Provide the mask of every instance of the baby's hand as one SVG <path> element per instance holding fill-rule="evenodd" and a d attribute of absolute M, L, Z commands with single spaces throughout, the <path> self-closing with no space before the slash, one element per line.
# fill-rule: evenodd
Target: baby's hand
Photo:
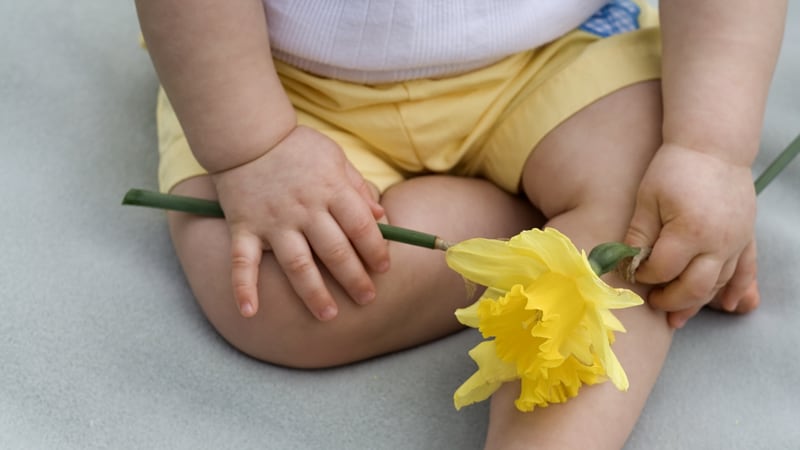
<path fill-rule="evenodd" d="M 370 303 L 376 295 L 375 287 L 365 267 L 378 272 L 387 270 L 389 264 L 388 247 L 376 224 L 376 219 L 383 217 L 383 209 L 374 198 L 366 182 L 347 160 L 339 147 L 325 136 L 309 128 L 297 127 L 275 147 L 256 160 L 212 176 L 231 232 L 232 284 L 236 301 L 243 316 L 252 317 L 258 309 L 258 270 L 263 251 L 271 250 L 298 296 L 319 320 L 329 320 L 336 316 L 338 309 L 315 262 L 315 254 L 353 299 L 360 304 Z"/>
<path fill-rule="evenodd" d="M 666 143 L 655 156 L 640 185 L 634 214 L 626 238 L 627 244 L 640 247 L 652 247 L 652 253 L 635 274 L 637 281 L 658 286 L 649 294 L 648 303 L 655 308 L 669 312 L 668 319 L 671 326 L 679 328 L 727 285 L 723 307 L 732 310 L 737 308 L 736 302 L 755 281 L 756 256 L 753 241 L 755 213 L 755 194 L 750 167 L 732 163 L 691 149 Z"/>

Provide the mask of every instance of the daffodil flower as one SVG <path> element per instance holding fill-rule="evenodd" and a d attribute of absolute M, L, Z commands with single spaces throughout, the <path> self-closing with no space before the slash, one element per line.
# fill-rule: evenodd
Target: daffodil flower
<path fill-rule="evenodd" d="M 488 287 L 481 298 L 470 307 L 457 310 L 455 314 L 461 323 L 479 330 L 485 339 L 468 353 L 477 364 L 479 369 L 455 391 L 454 402 L 457 409 L 487 399 L 506 381 L 521 380 L 521 393 L 515 404 L 520 411 L 528 411 L 554 403 L 561 403 L 575 396 L 583 384 L 592 385 L 609 379 L 619 390 L 628 390 L 628 378 L 611 348 L 615 332 L 625 332 L 624 327 L 610 310 L 641 305 L 643 300 L 631 290 L 611 288 L 596 274 L 584 252 L 578 250 L 566 236 L 552 228 L 525 231 L 507 241 L 488 239 L 472 239 L 454 245 L 447 250 L 446 258 L 449 266 L 467 280 Z"/>

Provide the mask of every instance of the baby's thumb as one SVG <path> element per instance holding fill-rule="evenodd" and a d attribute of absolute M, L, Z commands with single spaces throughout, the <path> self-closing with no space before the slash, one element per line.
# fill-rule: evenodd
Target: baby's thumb
<path fill-rule="evenodd" d="M 636 247 L 649 254 L 659 236 L 662 226 L 659 214 L 646 207 L 641 207 L 638 203 L 625 236 L 624 243 L 632 247 Z M 635 281 L 650 284 L 655 283 L 655 274 L 649 273 L 647 261 L 646 259 L 636 268 L 635 275 Z"/>

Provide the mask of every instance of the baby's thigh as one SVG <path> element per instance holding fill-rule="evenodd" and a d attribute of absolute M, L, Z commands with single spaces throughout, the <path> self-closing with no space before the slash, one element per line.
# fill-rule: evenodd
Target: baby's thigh
<path fill-rule="evenodd" d="M 616 215 L 627 221 L 633 209 L 639 184 L 661 141 L 662 112 L 660 81 L 648 81 L 635 84 L 618 90 L 585 107 L 555 128 L 543 138 L 530 155 L 523 170 L 522 187 L 532 202 L 549 218 L 580 207 L 590 207 Z"/>
<path fill-rule="evenodd" d="M 230 241 L 225 220 L 193 216 L 181 213 L 169 213 L 171 236 L 186 277 L 203 312 L 220 334 L 237 349 L 261 360 L 294 367 L 327 367 L 347 363 L 414 346 L 448 334 L 461 328 L 453 316 L 454 309 L 465 306 L 469 301 L 463 280 L 446 266 L 443 252 L 391 242 L 390 249 L 392 268 L 388 273 L 373 275 L 377 290 L 377 298 L 371 305 L 359 306 L 349 298 L 322 267 L 321 272 L 339 307 L 337 319 L 324 323 L 315 319 L 296 295 L 270 252 L 265 252 L 261 263 L 258 288 L 260 305 L 257 315 L 249 320 L 241 317 L 232 296 L 230 277 Z M 385 192 L 382 201 L 391 224 L 438 234 L 446 240 L 457 241 L 475 236 L 506 237 L 542 223 L 535 212 L 525 201 L 507 194 L 486 181 L 443 176 L 427 176 L 399 183 Z M 216 197 L 213 185 L 207 175 L 188 179 L 175 187 L 172 193 L 212 199 Z"/>

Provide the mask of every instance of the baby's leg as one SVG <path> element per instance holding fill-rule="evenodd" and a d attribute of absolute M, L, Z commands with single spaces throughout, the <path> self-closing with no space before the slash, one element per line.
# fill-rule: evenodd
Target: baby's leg
<path fill-rule="evenodd" d="M 442 336 L 460 328 L 453 315 L 455 309 L 469 303 L 462 278 L 446 266 L 443 252 L 392 242 L 390 246 L 392 269 L 387 273 L 374 276 L 378 297 L 371 305 L 359 306 L 349 299 L 328 275 L 324 274 L 340 308 L 337 319 L 323 323 L 314 318 L 292 291 L 286 279 L 269 252 L 263 256 L 259 281 L 260 308 L 257 315 L 249 320 L 240 316 L 233 298 L 230 278 L 229 234 L 224 220 L 193 216 L 181 213 L 170 213 L 169 220 L 172 238 L 185 273 L 197 300 L 209 320 L 226 340 L 241 351 L 265 361 L 296 367 L 324 367 L 346 363 L 410 347 Z M 527 228 L 541 225 L 542 219 L 526 201 L 503 192 L 486 181 L 442 176 L 427 176 L 400 183 L 386 192 L 381 200 L 391 224 L 438 234 L 453 242 L 472 237 L 509 237 Z M 196 177 L 183 182 L 173 189 L 173 193 L 214 199 L 215 193 L 209 177 Z"/>
<path fill-rule="evenodd" d="M 549 219 L 547 224 L 562 231 L 587 252 L 597 244 L 609 241 L 620 241 L 624 236 L 632 214 L 639 182 L 660 142 L 661 115 L 660 88 L 658 82 L 647 82 L 624 88 L 588 106 L 551 132 L 537 147 L 528 160 L 523 175 L 523 187 L 530 199 Z M 517 411 L 513 403 L 519 391 L 519 383 L 508 383 L 493 396 L 487 448 L 510 449 L 534 448 L 557 449 L 618 449 L 622 446 L 634 425 L 658 375 L 671 341 L 671 333 L 664 314 L 643 306 L 615 312 L 628 331 L 618 335 L 613 348 L 630 378 L 629 392 L 619 392 L 609 383 L 583 387 L 578 396 L 562 404 L 553 405 L 527 413 Z M 612 276 L 606 276 L 607 282 L 621 287 L 623 282 Z M 637 286 L 637 291 L 644 297 L 645 290 Z"/>

